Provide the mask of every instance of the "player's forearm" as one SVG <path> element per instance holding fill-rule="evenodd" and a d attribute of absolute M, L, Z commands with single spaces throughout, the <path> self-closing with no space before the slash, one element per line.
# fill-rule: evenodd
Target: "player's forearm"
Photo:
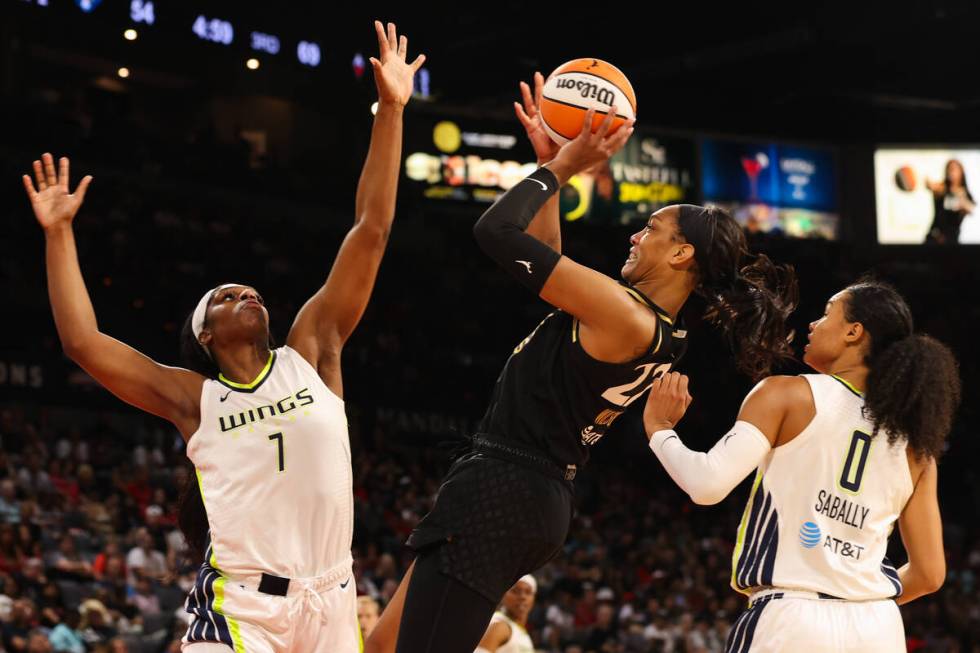
<path fill-rule="evenodd" d="M 526 233 L 532 236 L 557 252 L 561 254 L 561 235 L 560 228 L 559 195 L 556 193 L 547 200 L 544 205 L 536 214 L 526 229 Z"/>
<path fill-rule="evenodd" d="M 371 140 L 367 157 L 358 184 L 355 202 L 355 224 L 376 227 L 385 234 L 389 231 L 394 217 L 402 147 L 403 123 L 404 107 L 393 103 L 384 102 L 379 104 L 378 110 L 373 123 Z"/>
<path fill-rule="evenodd" d="M 895 601 L 900 605 L 908 603 L 920 597 L 937 591 L 943 583 L 945 576 L 945 564 L 941 565 L 942 569 L 937 565 L 935 569 L 928 571 L 909 563 L 898 569 L 899 578 L 902 584 L 902 593 Z"/>
<path fill-rule="evenodd" d="M 649 446 L 676 484 L 690 496 L 693 501 L 700 505 L 712 505 L 721 501 L 753 470 L 757 468 L 771 448 L 769 441 L 757 428 L 747 422 L 738 421 L 726 435 L 721 438 L 709 452 L 696 452 L 687 448 L 674 430 L 660 430 L 651 435 Z"/>
<path fill-rule="evenodd" d="M 545 168 L 540 168 L 506 192 L 493 206 L 488 209 L 474 226 L 473 233 L 481 249 L 502 267 L 535 292 L 539 293 L 561 257 L 559 253 L 526 232 L 532 220 L 558 190 L 559 186 L 553 173 Z"/>
<path fill-rule="evenodd" d="M 70 224 L 64 224 L 45 230 L 47 280 L 49 297 L 59 338 L 66 353 L 73 358 L 79 354 L 87 339 L 98 333 L 98 325 L 92 304 L 80 269 L 73 231 Z"/>

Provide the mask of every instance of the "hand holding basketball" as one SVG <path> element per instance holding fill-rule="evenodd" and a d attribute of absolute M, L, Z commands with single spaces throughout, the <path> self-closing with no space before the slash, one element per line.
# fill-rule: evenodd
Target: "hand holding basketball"
<path fill-rule="evenodd" d="M 675 372 L 671 372 L 655 379 L 649 393 L 643 415 L 644 427 L 648 440 L 656 431 L 672 429 L 685 413 L 691 402 L 692 398 L 688 391 L 688 376 Z"/>
<path fill-rule="evenodd" d="M 407 36 L 398 37 L 394 23 L 388 23 L 387 28 L 379 21 L 374 21 L 378 39 L 380 59 L 372 57 L 370 60 L 373 70 L 380 103 L 387 103 L 402 107 L 407 104 L 412 95 L 414 87 L 413 80 L 415 74 L 425 61 L 425 55 L 420 55 L 410 64 L 406 63 L 407 47 Z"/>
<path fill-rule="evenodd" d="M 596 110 L 590 130 L 596 130 L 604 115 L 614 104 L 619 109 L 610 131 L 614 133 L 629 120 L 636 117 L 637 105 L 636 95 L 629 81 L 623 72 L 608 62 L 592 58 L 584 58 L 566 62 L 551 73 L 543 85 L 541 93 L 536 99 L 542 125 L 552 140 L 560 145 L 564 145 L 577 136 L 582 128 L 582 116 L 589 109 Z"/>
<path fill-rule="evenodd" d="M 36 218 L 41 227 L 46 230 L 59 225 L 71 223 L 83 201 L 92 176 L 87 176 L 82 179 L 74 193 L 69 193 L 69 159 L 63 156 L 59 161 L 59 170 L 56 172 L 52 155 L 46 152 L 41 159 L 33 161 L 33 167 L 37 188 L 28 175 L 23 175 L 22 179 Z"/>
<path fill-rule="evenodd" d="M 623 147 L 633 132 L 633 119 L 628 120 L 622 128 L 611 134 L 610 130 L 615 119 L 615 106 L 606 115 L 595 133 L 590 129 L 596 109 L 590 109 L 586 112 L 582 129 L 576 138 L 562 147 L 549 167 L 562 184 L 576 174 L 586 170 L 612 156 Z"/>
<path fill-rule="evenodd" d="M 534 76 L 534 93 L 533 98 L 529 85 L 524 82 L 520 83 L 523 105 L 518 102 L 513 103 L 517 117 L 525 129 L 536 155 L 538 164 L 542 165 L 554 159 L 560 149 L 560 145 L 554 142 L 549 136 L 543 124 L 540 114 L 540 104 L 543 91 L 544 79 L 540 72 L 536 72 Z"/>

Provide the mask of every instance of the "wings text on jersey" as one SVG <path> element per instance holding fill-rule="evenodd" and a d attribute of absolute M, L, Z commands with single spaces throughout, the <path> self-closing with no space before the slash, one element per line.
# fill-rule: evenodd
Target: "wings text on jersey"
<path fill-rule="evenodd" d="M 277 402 L 260 405 L 246 409 L 237 413 L 219 417 L 219 424 L 222 432 L 230 431 L 274 416 L 286 414 L 298 407 L 310 405 L 315 401 L 308 388 L 303 388 L 293 395 L 285 397 Z"/>

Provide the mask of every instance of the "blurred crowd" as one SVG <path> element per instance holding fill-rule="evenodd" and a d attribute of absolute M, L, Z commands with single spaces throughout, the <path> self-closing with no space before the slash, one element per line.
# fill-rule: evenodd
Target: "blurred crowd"
<path fill-rule="evenodd" d="M 200 557 L 186 550 L 175 520 L 177 497 L 189 471 L 181 442 L 173 430 L 139 417 L 42 408 L 30 410 L 8 405 L 0 411 L 0 619 L 4 652 L 86 651 L 145 652 L 176 651 L 188 621 L 182 604 Z M 539 589 L 528 627 L 539 650 L 551 652 L 644 653 L 654 651 L 713 653 L 722 651 L 731 624 L 746 604 L 729 586 L 731 553 L 744 490 L 711 510 L 694 506 L 649 465 L 625 471 L 597 462 L 577 485 L 578 513 L 562 555 L 537 573 Z M 362 626 L 367 630 L 390 599 L 411 558 L 403 543 L 406 535 L 431 506 L 447 461 L 435 450 L 383 444 L 381 429 L 364 438 L 355 425 L 355 576 L 359 594 L 371 598 L 360 605 Z M 948 527 L 949 578 L 941 592 L 904 608 L 910 651 L 974 651 L 980 639 L 980 611 L 976 585 L 980 567 L 980 539 L 961 528 Z"/>

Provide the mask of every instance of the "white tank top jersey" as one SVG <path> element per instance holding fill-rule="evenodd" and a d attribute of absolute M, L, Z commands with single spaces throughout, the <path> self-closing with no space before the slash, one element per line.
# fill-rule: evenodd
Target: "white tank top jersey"
<path fill-rule="evenodd" d="M 903 591 L 895 568 L 886 557 L 888 537 L 914 489 L 903 439 L 890 446 L 884 431 L 871 439 L 872 425 L 863 415 L 864 398 L 857 390 L 838 377 L 816 374 L 803 376 L 810 385 L 816 409 L 814 419 L 793 441 L 772 449 L 758 469 L 739 529 L 733 557 L 732 588 L 747 594 L 766 587 L 812 591 L 830 599 L 872 600 L 896 597 Z"/>
<path fill-rule="evenodd" d="M 352 541 L 353 521 L 352 474 L 348 428 L 343 401 L 326 387 L 314 368 L 294 349 L 283 347 L 273 351 L 267 366 L 251 384 L 235 384 L 223 378 L 205 381 L 201 397 L 201 425 L 189 441 L 187 452 L 196 469 L 209 522 L 212 554 L 208 562 L 224 574 L 243 577 L 264 573 L 290 578 L 316 578 L 349 558 Z"/>
<path fill-rule="evenodd" d="M 505 622 L 511 629 L 511 637 L 507 642 L 496 649 L 497 653 L 534 653 L 535 649 L 531 638 L 525 629 L 520 625 L 511 619 L 503 611 L 498 611 L 493 614 L 490 623 Z"/>

